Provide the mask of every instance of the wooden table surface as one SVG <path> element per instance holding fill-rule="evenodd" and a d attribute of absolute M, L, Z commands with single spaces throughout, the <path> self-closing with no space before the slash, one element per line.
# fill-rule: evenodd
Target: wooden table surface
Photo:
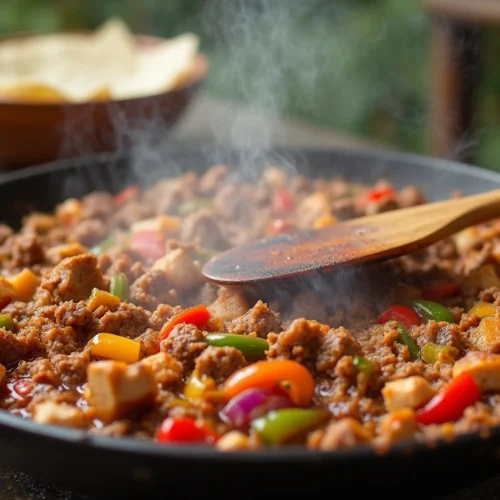
<path fill-rule="evenodd" d="M 383 148 L 389 146 L 345 134 L 338 133 L 295 120 L 287 120 L 273 121 L 251 110 L 246 110 L 238 105 L 203 95 L 200 95 L 171 135 L 171 141 L 183 143 L 196 142 L 219 142 L 232 144 L 236 141 L 248 140 L 253 132 L 263 142 L 284 146 L 307 147 L 324 147 Z M 99 499 L 61 489 L 53 485 L 47 485 L 16 471 L 0 466 L 0 500 L 112 500 L 111 498 Z M 440 500 L 455 500 L 478 499 L 491 500 L 500 498 L 500 478 L 495 478 L 477 487 L 468 489 L 446 497 L 439 497 Z M 427 500 L 439 499 L 429 494 Z M 234 137 L 234 130 L 239 130 L 238 135 Z M 175 495 L 179 499 L 188 497 L 181 496 Z M 166 491 L 165 498 L 171 497 Z M 46 456 L 50 457 L 49 449 Z"/>

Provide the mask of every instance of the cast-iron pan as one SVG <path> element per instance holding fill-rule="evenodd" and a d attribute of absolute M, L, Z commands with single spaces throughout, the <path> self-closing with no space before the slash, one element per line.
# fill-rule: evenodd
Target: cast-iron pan
<path fill-rule="evenodd" d="M 362 447 L 333 452 L 316 452 L 292 448 L 246 453 L 224 454 L 209 448 L 165 446 L 129 439 L 91 437 L 81 431 L 37 424 L 0 411 L 0 462 L 44 480 L 96 495 L 109 495 L 113 498 L 123 497 L 154 498 L 185 497 L 211 493 L 220 497 L 245 498 L 272 492 L 301 491 L 337 497 L 343 492 L 355 497 L 382 491 L 387 496 L 406 497 L 417 494 L 433 495 L 454 490 L 499 472 L 500 428 L 492 429 L 489 437 L 472 434 L 462 436 L 449 443 L 439 442 L 432 446 L 410 442 L 397 445 L 383 456 L 377 456 L 371 449 Z M 398 188 L 410 183 L 419 186 L 431 201 L 448 197 L 457 189 L 469 194 L 500 187 L 500 174 L 456 163 L 406 154 L 377 151 L 327 150 L 277 150 L 267 153 L 245 153 L 202 145 L 198 146 L 170 146 L 164 151 L 142 156 L 141 162 L 133 157 L 104 155 L 50 164 L 5 175 L 0 182 L 3 221 L 15 226 L 29 209 L 48 210 L 66 197 L 83 195 L 95 189 L 105 189 L 115 192 L 131 183 L 149 184 L 161 177 L 176 175 L 189 170 L 201 171 L 213 163 L 224 161 L 231 165 L 242 162 L 246 177 L 256 176 L 262 162 L 282 163 L 310 176 L 344 176 L 347 180 L 372 183 L 381 177 L 389 178 Z"/>

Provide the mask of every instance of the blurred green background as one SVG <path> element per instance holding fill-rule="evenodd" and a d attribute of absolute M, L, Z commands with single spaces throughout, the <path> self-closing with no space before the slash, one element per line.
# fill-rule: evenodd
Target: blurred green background
<path fill-rule="evenodd" d="M 135 32 L 171 37 L 188 30 L 200 34 L 203 49 L 211 59 L 211 70 L 206 90 L 215 95 L 234 98 L 287 115 L 298 117 L 316 124 L 382 141 L 412 152 L 428 152 L 427 100 L 429 95 L 429 62 L 430 22 L 417 0 L 95 0 L 1 0 L 0 5 L 0 33 L 29 30 L 41 32 L 77 28 L 94 28 L 111 16 L 121 16 Z M 475 162 L 482 167 L 500 170 L 500 79 L 500 68 L 493 63 L 500 46 L 500 36 L 486 32 L 484 51 L 485 67 L 480 91 L 478 151 Z"/>

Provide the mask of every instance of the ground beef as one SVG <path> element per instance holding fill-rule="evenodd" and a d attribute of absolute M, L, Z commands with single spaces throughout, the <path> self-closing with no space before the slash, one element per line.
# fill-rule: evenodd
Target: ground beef
<path fill-rule="evenodd" d="M 99 320 L 97 328 L 98 332 L 107 333 L 111 333 L 129 338 L 135 338 L 144 333 L 149 326 L 149 315 L 142 307 L 124 302 L 122 302 L 116 310 L 106 312 Z"/>
<path fill-rule="evenodd" d="M 81 340 L 73 328 L 69 326 L 63 327 L 56 325 L 54 325 L 41 332 L 41 341 L 49 357 L 59 354 L 70 354 L 78 349 L 82 344 Z"/>
<path fill-rule="evenodd" d="M 270 310 L 266 304 L 259 300 L 255 305 L 242 316 L 232 321 L 230 327 L 230 331 L 240 334 L 256 333 L 258 337 L 266 338 L 268 333 L 281 331 L 280 317 L 278 313 Z"/>
<path fill-rule="evenodd" d="M 217 189 L 227 177 L 229 173 L 229 169 L 227 165 L 214 165 L 208 169 L 206 173 L 200 178 L 199 185 L 199 189 L 200 193 L 204 196 L 213 196 L 216 192 Z"/>
<path fill-rule="evenodd" d="M 123 252 L 121 252 L 111 258 L 108 254 L 101 254 L 98 260 L 99 266 L 108 277 L 111 277 L 120 273 L 124 273 L 127 277 L 130 284 L 138 279 L 145 271 L 144 265 L 140 262 L 132 258 L 130 254 Z"/>
<path fill-rule="evenodd" d="M 59 354 L 51 358 L 51 363 L 60 377 L 62 382 L 68 386 L 77 386 L 83 384 L 86 380 L 87 367 L 91 360 L 89 352 L 75 352 L 69 355 L 63 354 Z"/>
<path fill-rule="evenodd" d="M 113 196 L 109 193 L 100 191 L 96 191 L 87 195 L 82 198 L 82 219 L 88 219 L 97 218 L 106 219 L 115 211 L 116 207 Z"/>
<path fill-rule="evenodd" d="M 177 326 L 172 330 L 167 339 L 163 340 L 160 345 L 160 350 L 171 355 L 181 363 L 184 376 L 188 375 L 194 368 L 196 358 L 208 347 L 203 333 L 198 329 L 192 325 L 183 324 Z"/>
<path fill-rule="evenodd" d="M 216 384 L 222 384 L 232 373 L 248 364 L 241 351 L 232 347 L 220 347 L 208 346 L 195 361 L 194 375 L 203 380 L 204 377 L 209 377 L 215 380 Z"/>
<path fill-rule="evenodd" d="M 103 275 L 97 266 L 97 258 L 90 253 L 67 258 L 55 267 L 47 276 L 43 278 L 35 298 L 40 305 L 55 304 L 61 302 L 70 300 L 77 301 L 88 299 L 93 289 L 93 288 L 104 289 Z"/>
<path fill-rule="evenodd" d="M 92 219 L 85 219 L 78 222 L 72 229 L 69 236 L 70 239 L 78 242 L 85 246 L 90 247 L 105 239 L 108 230 L 106 224 L 100 219 L 94 218 Z"/>
<path fill-rule="evenodd" d="M 160 330 L 169 319 L 174 315 L 181 311 L 181 307 L 174 307 L 167 304 L 160 304 L 152 314 L 150 318 L 150 324 L 153 329 Z"/>
<path fill-rule="evenodd" d="M 59 304 L 54 312 L 55 321 L 60 325 L 64 327 L 70 327 L 81 340 L 83 342 L 95 331 L 97 323 L 97 319 L 87 305 L 87 301 L 74 302 L 72 301 L 67 301 Z"/>
<path fill-rule="evenodd" d="M 325 372 L 334 377 L 334 370 L 341 357 L 345 355 L 354 356 L 360 352 L 361 346 L 358 341 L 354 339 L 348 330 L 342 327 L 331 329 L 321 338 L 318 349 L 318 353 L 316 361 L 316 368 L 319 373 Z"/>
<path fill-rule="evenodd" d="M 4 365 L 8 365 L 25 356 L 29 350 L 29 346 L 22 342 L 17 336 L 1 327 L 0 329 L 0 362 Z"/>
<path fill-rule="evenodd" d="M 222 232 L 219 223 L 215 214 L 208 210 L 201 210 L 186 217 L 183 222 L 180 235 L 181 240 L 188 241 L 205 248 L 216 250 L 223 250 L 228 248 L 229 244 Z"/>
<path fill-rule="evenodd" d="M 10 251 L 10 265 L 13 267 L 26 267 L 44 262 L 45 258 L 42 241 L 38 235 L 34 234 L 20 234 L 10 238 L 11 242 Z"/>
<path fill-rule="evenodd" d="M 133 282 L 130 288 L 130 301 L 151 311 L 155 310 L 157 306 L 163 303 L 170 304 L 174 304 L 178 302 L 178 295 L 173 289 L 165 272 L 158 270 L 153 270 L 146 273 Z"/>

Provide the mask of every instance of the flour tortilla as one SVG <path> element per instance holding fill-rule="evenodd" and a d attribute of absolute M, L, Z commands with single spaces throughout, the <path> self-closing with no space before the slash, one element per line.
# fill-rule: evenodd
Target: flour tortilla
<path fill-rule="evenodd" d="M 78 34 L 58 34 L 42 35 L 24 39 L 14 39 L 0 43 L 0 99 L 6 99 L 35 102 L 62 101 L 83 102 L 98 99 L 123 99 L 158 94 L 172 89 L 182 80 L 192 67 L 199 45 L 198 37 L 193 34 L 185 34 L 172 39 L 165 39 L 150 47 L 142 48 L 137 45 L 133 35 L 124 22 L 118 19 L 111 19 L 90 35 Z"/>

